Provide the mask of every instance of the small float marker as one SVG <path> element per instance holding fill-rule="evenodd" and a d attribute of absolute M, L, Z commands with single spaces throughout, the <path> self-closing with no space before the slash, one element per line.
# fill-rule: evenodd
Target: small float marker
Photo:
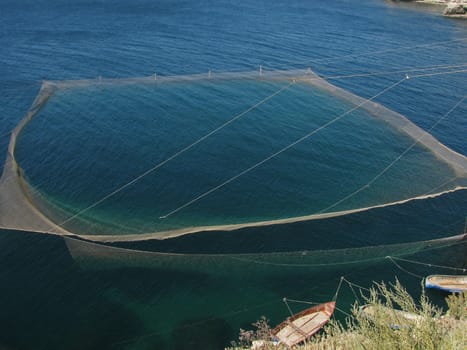
<path fill-rule="evenodd" d="M 409 75 L 407 74 L 406 73 L 405 77 L 407 80 L 410 79 Z"/>
<path fill-rule="evenodd" d="M 157 73 L 154 73 L 154 80 L 157 80 Z"/>
<path fill-rule="evenodd" d="M 262 76 L 263 74 L 263 69 L 261 64 L 259 67 L 259 76 Z"/>

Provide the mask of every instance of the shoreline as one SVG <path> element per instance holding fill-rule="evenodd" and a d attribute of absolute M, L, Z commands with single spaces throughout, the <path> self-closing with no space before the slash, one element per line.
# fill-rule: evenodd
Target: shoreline
<path fill-rule="evenodd" d="M 410 2 L 418 4 L 436 6 L 440 7 L 444 7 L 442 14 L 443 17 L 451 18 L 456 19 L 467 19 L 467 0 L 416 0 L 412 1 L 408 1 L 402 1 L 405 2 Z"/>

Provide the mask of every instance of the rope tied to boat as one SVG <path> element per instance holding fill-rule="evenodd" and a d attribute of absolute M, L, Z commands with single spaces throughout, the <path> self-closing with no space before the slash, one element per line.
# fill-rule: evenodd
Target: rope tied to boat
<path fill-rule="evenodd" d="M 460 268 L 456 267 L 439 265 L 435 264 L 421 262 L 413 260 L 406 259 L 392 256 L 388 256 L 387 258 L 389 258 L 391 260 L 397 260 L 414 264 L 426 266 L 452 270 L 456 271 L 465 272 L 463 273 L 467 272 L 467 268 Z"/>
<path fill-rule="evenodd" d="M 287 297 L 286 299 L 284 296 L 283 301 L 285 304 L 291 316 L 293 315 L 293 313 L 288 303 L 287 302 Z"/>
<path fill-rule="evenodd" d="M 414 277 L 422 279 L 425 278 L 422 276 L 414 273 L 410 271 L 409 271 L 398 264 L 391 256 L 387 256 L 386 258 L 390 260 L 394 265 L 402 271 Z"/>
<path fill-rule="evenodd" d="M 332 300 L 335 301 L 337 300 L 337 297 L 339 292 L 342 285 L 343 279 L 344 281 L 344 276 L 341 276 L 340 281 L 339 279 L 339 283 L 333 298 Z"/>
<path fill-rule="evenodd" d="M 292 302 L 305 304 L 314 305 L 319 305 L 320 303 L 308 301 L 299 300 L 291 299 L 284 297 L 282 300 L 285 304 L 291 316 L 295 315 L 294 314 L 288 302 Z M 344 276 L 341 276 L 335 293 L 333 297 L 332 301 L 336 301 L 343 282 L 345 280 Z"/>

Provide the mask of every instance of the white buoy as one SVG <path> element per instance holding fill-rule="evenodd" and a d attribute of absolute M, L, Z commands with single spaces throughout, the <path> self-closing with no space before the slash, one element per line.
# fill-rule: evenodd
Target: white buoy
<path fill-rule="evenodd" d="M 261 64 L 259 67 L 259 76 L 262 76 L 263 75 L 263 71 L 262 66 Z"/>

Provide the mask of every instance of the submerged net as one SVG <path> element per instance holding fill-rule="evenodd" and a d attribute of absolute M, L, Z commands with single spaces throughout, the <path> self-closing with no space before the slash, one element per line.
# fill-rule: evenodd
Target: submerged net
<path fill-rule="evenodd" d="M 242 276 L 250 276 L 272 274 L 279 272 L 301 272 L 311 270 L 321 271 L 325 268 L 343 270 L 347 268 L 354 269 L 360 266 L 369 265 L 384 261 L 389 257 L 401 257 L 457 245 L 466 245 L 466 235 L 462 234 L 445 238 L 423 241 L 356 248 L 321 250 L 308 250 L 291 252 L 243 254 L 194 254 L 164 253 L 136 250 L 116 247 L 65 237 L 65 242 L 73 259 L 86 269 L 150 268 L 157 269 L 185 271 L 225 275 L 230 272 L 238 272 Z"/>
<path fill-rule="evenodd" d="M 0 186 L 0 228 L 60 234 L 59 235 L 76 235 L 93 241 L 131 241 L 164 238 L 214 229 L 215 231 L 231 231 L 247 227 L 284 224 L 307 220 L 323 219 L 434 196 L 466 188 L 467 158 L 442 145 L 432 135 L 417 126 L 401 115 L 373 101 L 375 98 L 365 99 L 332 85 L 309 70 L 301 71 L 222 73 L 222 74 L 183 76 L 182 77 L 158 77 L 134 78 L 134 79 L 98 79 L 98 80 L 62 81 L 62 82 L 45 82 L 26 117 L 20 123 L 12 133 Z M 69 208 L 66 203 L 51 199 L 30 181 L 15 157 L 17 142 L 23 130 L 57 92 L 108 86 L 163 86 L 180 82 L 197 84 L 204 81 L 236 81 L 244 79 L 255 81 L 260 80 L 279 84 L 279 88 L 260 101 L 200 138 L 193 143 L 171 155 L 169 153 L 166 159 L 101 197 L 76 208 Z M 402 135 L 412 141 L 406 142 L 406 150 L 361 187 L 345 192 L 338 200 L 324 205 L 321 210 L 313 210 L 311 213 L 264 219 L 261 215 L 254 215 L 243 222 L 229 222 L 229 217 L 223 223 L 200 220 L 179 224 L 176 217 L 187 208 L 196 205 L 214 192 L 228 191 L 228 185 L 332 125 L 357 110 L 364 111 L 383 123 L 396 134 Z M 132 190 L 139 182 L 173 159 L 217 133 L 221 128 L 228 128 L 252 111 L 263 107 L 280 94 L 296 86 L 310 85 L 354 106 L 333 119 L 328 119 L 291 143 L 282 144 L 278 150 L 265 158 L 230 174 L 224 181 L 213 182 L 211 187 L 205 187 L 199 195 L 178 204 L 178 207 L 160 213 L 159 221 L 169 222 L 156 227 L 125 224 L 125 219 L 118 223 L 111 223 L 118 220 L 112 217 L 105 219 L 92 211 L 110 198 Z M 430 167 L 420 166 L 420 179 L 428 178 L 425 190 L 402 195 L 388 196 L 387 199 L 374 200 L 364 203 L 355 200 L 363 192 L 372 190 L 373 183 L 387 173 L 395 162 L 406 155 L 407 150 L 416 149 L 419 153 L 428 152 L 428 161 L 433 163 Z M 404 82 L 403 80 L 391 85 L 375 97 Z M 387 198 L 377 190 L 372 195 L 374 198 Z M 427 170 L 440 169 L 441 173 L 429 174 Z M 100 230 L 101 220 L 108 230 Z M 204 208 L 207 216 L 212 208 Z M 327 142 L 338 143 L 340 140 L 327 140 Z"/>

